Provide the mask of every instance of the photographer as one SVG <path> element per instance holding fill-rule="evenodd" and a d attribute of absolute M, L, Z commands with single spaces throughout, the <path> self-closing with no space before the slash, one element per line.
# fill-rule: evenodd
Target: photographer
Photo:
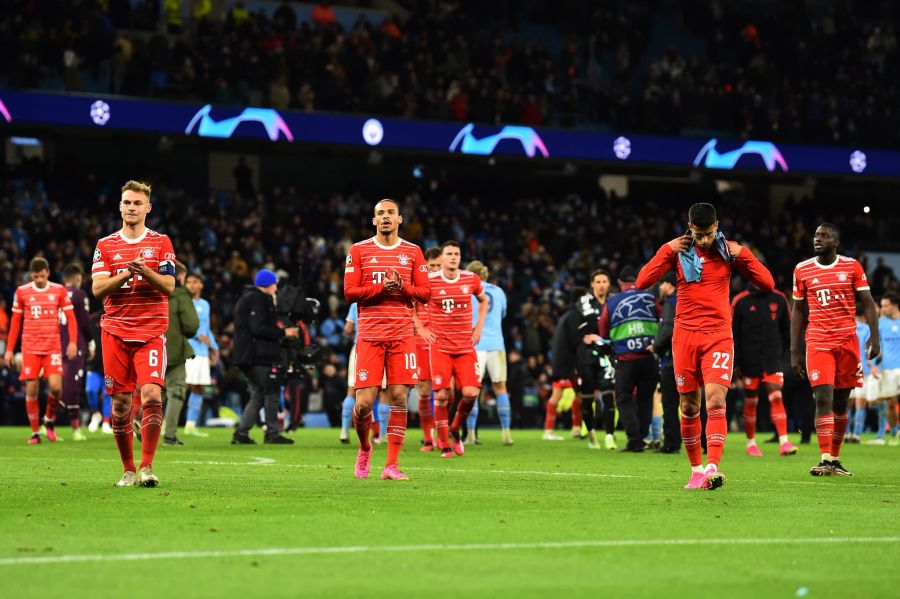
<path fill-rule="evenodd" d="M 284 339 L 299 337 L 298 327 L 279 328 L 275 311 L 278 281 L 274 272 L 263 268 L 256 275 L 253 286 L 247 288 L 235 305 L 235 327 L 233 359 L 246 378 L 250 393 L 250 399 L 244 410 L 239 424 L 232 438 L 232 444 L 255 444 L 248 434 L 256 422 L 259 409 L 264 405 L 266 426 L 265 443 L 294 444 L 293 440 L 280 434 L 277 418 L 279 403 L 279 381 L 278 368 L 283 354 L 282 345 Z"/>

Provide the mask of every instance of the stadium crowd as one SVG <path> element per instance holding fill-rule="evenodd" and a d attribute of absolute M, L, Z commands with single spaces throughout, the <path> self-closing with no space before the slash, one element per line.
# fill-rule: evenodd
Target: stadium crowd
<path fill-rule="evenodd" d="M 362 112 L 418 118 L 573 127 L 605 125 L 614 130 L 673 134 L 715 130 L 785 141 L 891 147 L 900 141 L 897 99 L 900 68 L 897 39 L 900 11 L 894 3 L 740 2 L 697 0 L 658 7 L 655 3 L 613 1 L 593 2 L 587 15 L 579 2 L 480 3 L 463 1 L 405 1 L 406 14 L 373 22 L 363 11 L 352 26 L 341 25 L 328 2 L 318 3 L 309 20 L 299 20 L 289 1 L 269 12 L 249 10 L 241 0 L 224 3 L 197 2 L 191 20 L 181 23 L 181 2 L 124 1 L 66 3 L 50 0 L 7 0 L 0 16 L 0 49 L 9 60 L 0 63 L 0 84 L 22 89 L 40 88 L 169 98 L 220 104 L 245 104 L 283 109 Z"/>
<path fill-rule="evenodd" d="M 405 220 L 400 233 L 426 249 L 451 238 L 461 241 L 464 261 L 479 259 L 490 268 L 490 280 L 502 287 L 510 301 L 504 332 L 510 356 L 510 386 L 517 386 L 515 396 L 536 408 L 532 413 L 516 411 L 517 424 L 536 424 L 540 418 L 536 400 L 549 394 L 549 352 L 554 329 L 561 313 L 569 307 L 572 288 L 585 285 L 592 270 L 602 267 L 615 275 L 626 265 L 639 266 L 649 259 L 659 245 L 683 232 L 687 214 L 655 199 L 633 195 L 625 200 L 599 190 L 590 196 L 537 197 L 519 196 L 485 198 L 412 188 L 400 199 Z M 212 306 L 212 330 L 219 335 L 221 349 L 220 392 L 237 386 L 228 376 L 234 303 L 259 269 L 267 267 L 322 301 L 322 313 L 310 333 L 326 349 L 320 385 L 339 404 L 346 356 L 352 341 L 342 333 L 347 308 L 342 289 L 344 256 L 353 242 L 371 235 L 371 198 L 358 191 L 336 192 L 328 196 L 302 194 L 292 187 L 271 189 L 245 197 L 230 193 L 199 193 L 160 184 L 155 186 L 150 226 L 172 236 L 179 259 L 206 279 L 203 294 Z M 0 208 L 8 217 L 0 228 L 0 304 L 6 313 L 14 287 L 27 281 L 29 260 L 38 254 L 48 258 L 55 281 L 66 264 L 74 261 L 88 267 L 94 249 L 90 242 L 119 227 L 116 181 L 101 181 L 89 174 L 78 182 L 8 173 L 3 180 Z M 773 216 L 740 219 L 744 209 L 722 197 L 715 201 L 721 206 L 721 228 L 729 237 L 746 243 L 772 268 L 777 288 L 789 293 L 793 265 L 811 254 L 810 242 L 814 224 L 824 218 L 815 202 L 797 199 Z M 897 215 L 887 215 L 874 236 L 862 216 L 838 221 L 845 231 L 843 252 L 859 257 L 867 267 L 875 296 L 900 288 L 896 274 L 882 264 L 869 263 L 864 251 L 900 250 L 900 241 L 886 233 L 897 225 Z M 742 290 L 736 281 L 732 296 Z"/>

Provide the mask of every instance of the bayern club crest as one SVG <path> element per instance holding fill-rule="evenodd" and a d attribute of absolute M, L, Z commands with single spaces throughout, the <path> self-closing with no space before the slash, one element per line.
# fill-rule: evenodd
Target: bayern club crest
<path fill-rule="evenodd" d="M 151 258 L 153 255 L 153 250 L 150 248 L 143 248 L 145 249 L 141 250 L 141 255 L 145 258 Z"/>
<path fill-rule="evenodd" d="M 442 377 L 439 375 L 435 375 L 434 378 L 434 384 L 439 385 L 440 385 L 442 381 Z"/>
<path fill-rule="evenodd" d="M 809 379 L 814 382 L 818 381 L 820 378 L 820 372 L 817 370 L 813 370 L 809 372 Z"/>
<path fill-rule="evenodd" d="M 468 294 L 469 292 L 469 287 L 467 286 L 463 286 L 461 289 L 463 294 Z"/>
<path fill-rule="evenodd" d="M 847 280 L 848 278 L 847 273 L 842 272 L 838 274 L 838 279 L 842 282 L 848 281 Z"/>
<path fill-rule="evenodd" d="M 685 382 L 685 378 L 682 374 L 678 374 L 677 376 L 676 374 L 676 382 L 677 386 L 681 387 L 684 386 Z"/>
<path fill-rule="evenodd" d="M 401 254 L 399 257 L 399 263 L 401 266 L 405 266 L 409 263 L 409 258 L 405 255 Z"/>
<path fill-rule="evenodd" d="M 368 371 L 364 369 L 358 371 L 357 376 L 358 380 L 364 382 L 367 380 L 368 376 Z"/>
<path fill-rule="evenodd" d="M 107 389 L 111 389 L 113 387 L 114 381 L 113 377 L 112 377 L 108 375 L 104 378 L 105 385 Z"/>

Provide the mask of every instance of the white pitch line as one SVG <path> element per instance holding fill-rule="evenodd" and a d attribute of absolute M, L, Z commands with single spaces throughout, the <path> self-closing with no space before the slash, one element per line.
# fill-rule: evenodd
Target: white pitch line
<path fill-rule="evenodd" d="M 404 553 L 430 551 L 468 551 L 590 548 L 605 548 L 667 546 L 771 545 L 858 544 L 900 543 L 900 536 L 887 537 L 752 538 L 692 539 L 638 539 L 508 543 L 398 545 L 390 546 L 279 547 L 239 550 L 188 551 L 118 554 L 95 554 L 0 558 L 0 566 L 70 563 L 77 562 L 97 562 L 203 558 L 221 558 L 267 556 L 345 554 L 385 552 Z"/>

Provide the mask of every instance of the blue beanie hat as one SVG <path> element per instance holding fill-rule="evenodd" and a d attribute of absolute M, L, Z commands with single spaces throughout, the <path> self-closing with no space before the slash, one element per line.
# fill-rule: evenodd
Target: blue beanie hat
<path fill-rule="evenodd" d="M 271 285 L 276 284 L 278 280 L 276 274 L 272 271 L 268 269 L 261 269 L 256 275 L 254 282 L 254 285 L 258 287 L 267 287 Z"/>

